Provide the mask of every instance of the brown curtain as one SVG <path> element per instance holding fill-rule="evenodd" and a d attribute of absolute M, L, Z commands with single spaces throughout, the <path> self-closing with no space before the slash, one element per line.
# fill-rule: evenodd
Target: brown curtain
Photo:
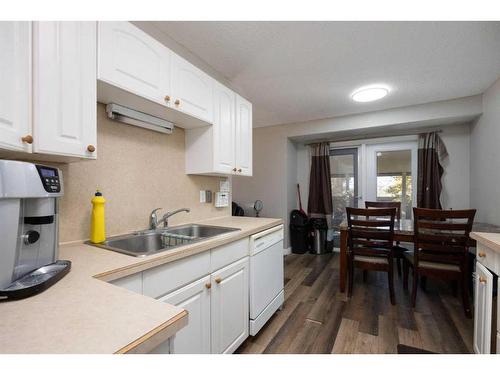
<path fill-rule="evenodd" d="M 311 165 L 308 204 L 308 213 L 311 218 L 326 218 L 328 223 L 331 219 L 333 211 L 332 196 L 329 153 L 330 151 L 330 146 L 328 142 L 319 143 L 311 145 Z"/>
<path fill-rule="evenodd" d="M 424 208 L 441 209 L 440 197 L 442 189 L 441 177 L 442 177 L 444 170 L 441 163 L 448 155 L 446 148 L 437 132 L 432 132 L 419 135 L 418 162 L 417 191 L 417 207 Z"/>

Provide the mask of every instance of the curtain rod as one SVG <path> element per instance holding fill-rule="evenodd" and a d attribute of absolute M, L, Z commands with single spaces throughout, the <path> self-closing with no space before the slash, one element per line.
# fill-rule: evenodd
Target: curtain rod
<path fill-rule="evenodd" d="M 415 132 L 388 135 L 374 136 L 363 136 L 345 139 L 344 138 L 338 139 L 322 139 L 305 143 L 303 144 L 306 146 L 317 144 L 324 142 L 341 142 L 361 140 L 368 139 L 387 138 L 392 137 L 406 136 L 417 135 L 432 132 L 441 133 L 444 131 L 441 129 L 437 130 L 436 130 L 425 132 L 413 133 Z"/>

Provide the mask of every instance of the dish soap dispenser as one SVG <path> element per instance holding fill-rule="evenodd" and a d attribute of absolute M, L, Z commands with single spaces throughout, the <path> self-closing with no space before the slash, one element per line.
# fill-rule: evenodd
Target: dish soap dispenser
<path fill-rule="evenodd" d="M 100 243 L 106 240 L 105 231 L 105 200 L 101 192 L 97 190 L 91 202 L 93 206 L 92 210 L 91 219 L 91 225 L 90 242 L 95 243 Z"/>

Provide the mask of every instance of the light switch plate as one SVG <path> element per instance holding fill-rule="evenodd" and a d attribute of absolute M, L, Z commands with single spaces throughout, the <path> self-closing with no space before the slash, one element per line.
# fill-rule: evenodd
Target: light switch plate
<path fill-rule="evenodd" d="M 206 191 L 204 190 L 200 190 L 200 203 L 205 203 L 206 201 Z"/>

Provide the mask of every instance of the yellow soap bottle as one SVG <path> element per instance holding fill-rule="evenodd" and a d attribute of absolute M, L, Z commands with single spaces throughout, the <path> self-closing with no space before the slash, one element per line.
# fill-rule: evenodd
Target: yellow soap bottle
<path fill-rule="evenodd" d="M 93 243 L 100 243 L 106 240 L 105 231 L 105 200 L 101 192 L 97 190 L 91 202 L 93 206 L 92 211 L 91 218 L 91 222 L 90 241 Z"/>

